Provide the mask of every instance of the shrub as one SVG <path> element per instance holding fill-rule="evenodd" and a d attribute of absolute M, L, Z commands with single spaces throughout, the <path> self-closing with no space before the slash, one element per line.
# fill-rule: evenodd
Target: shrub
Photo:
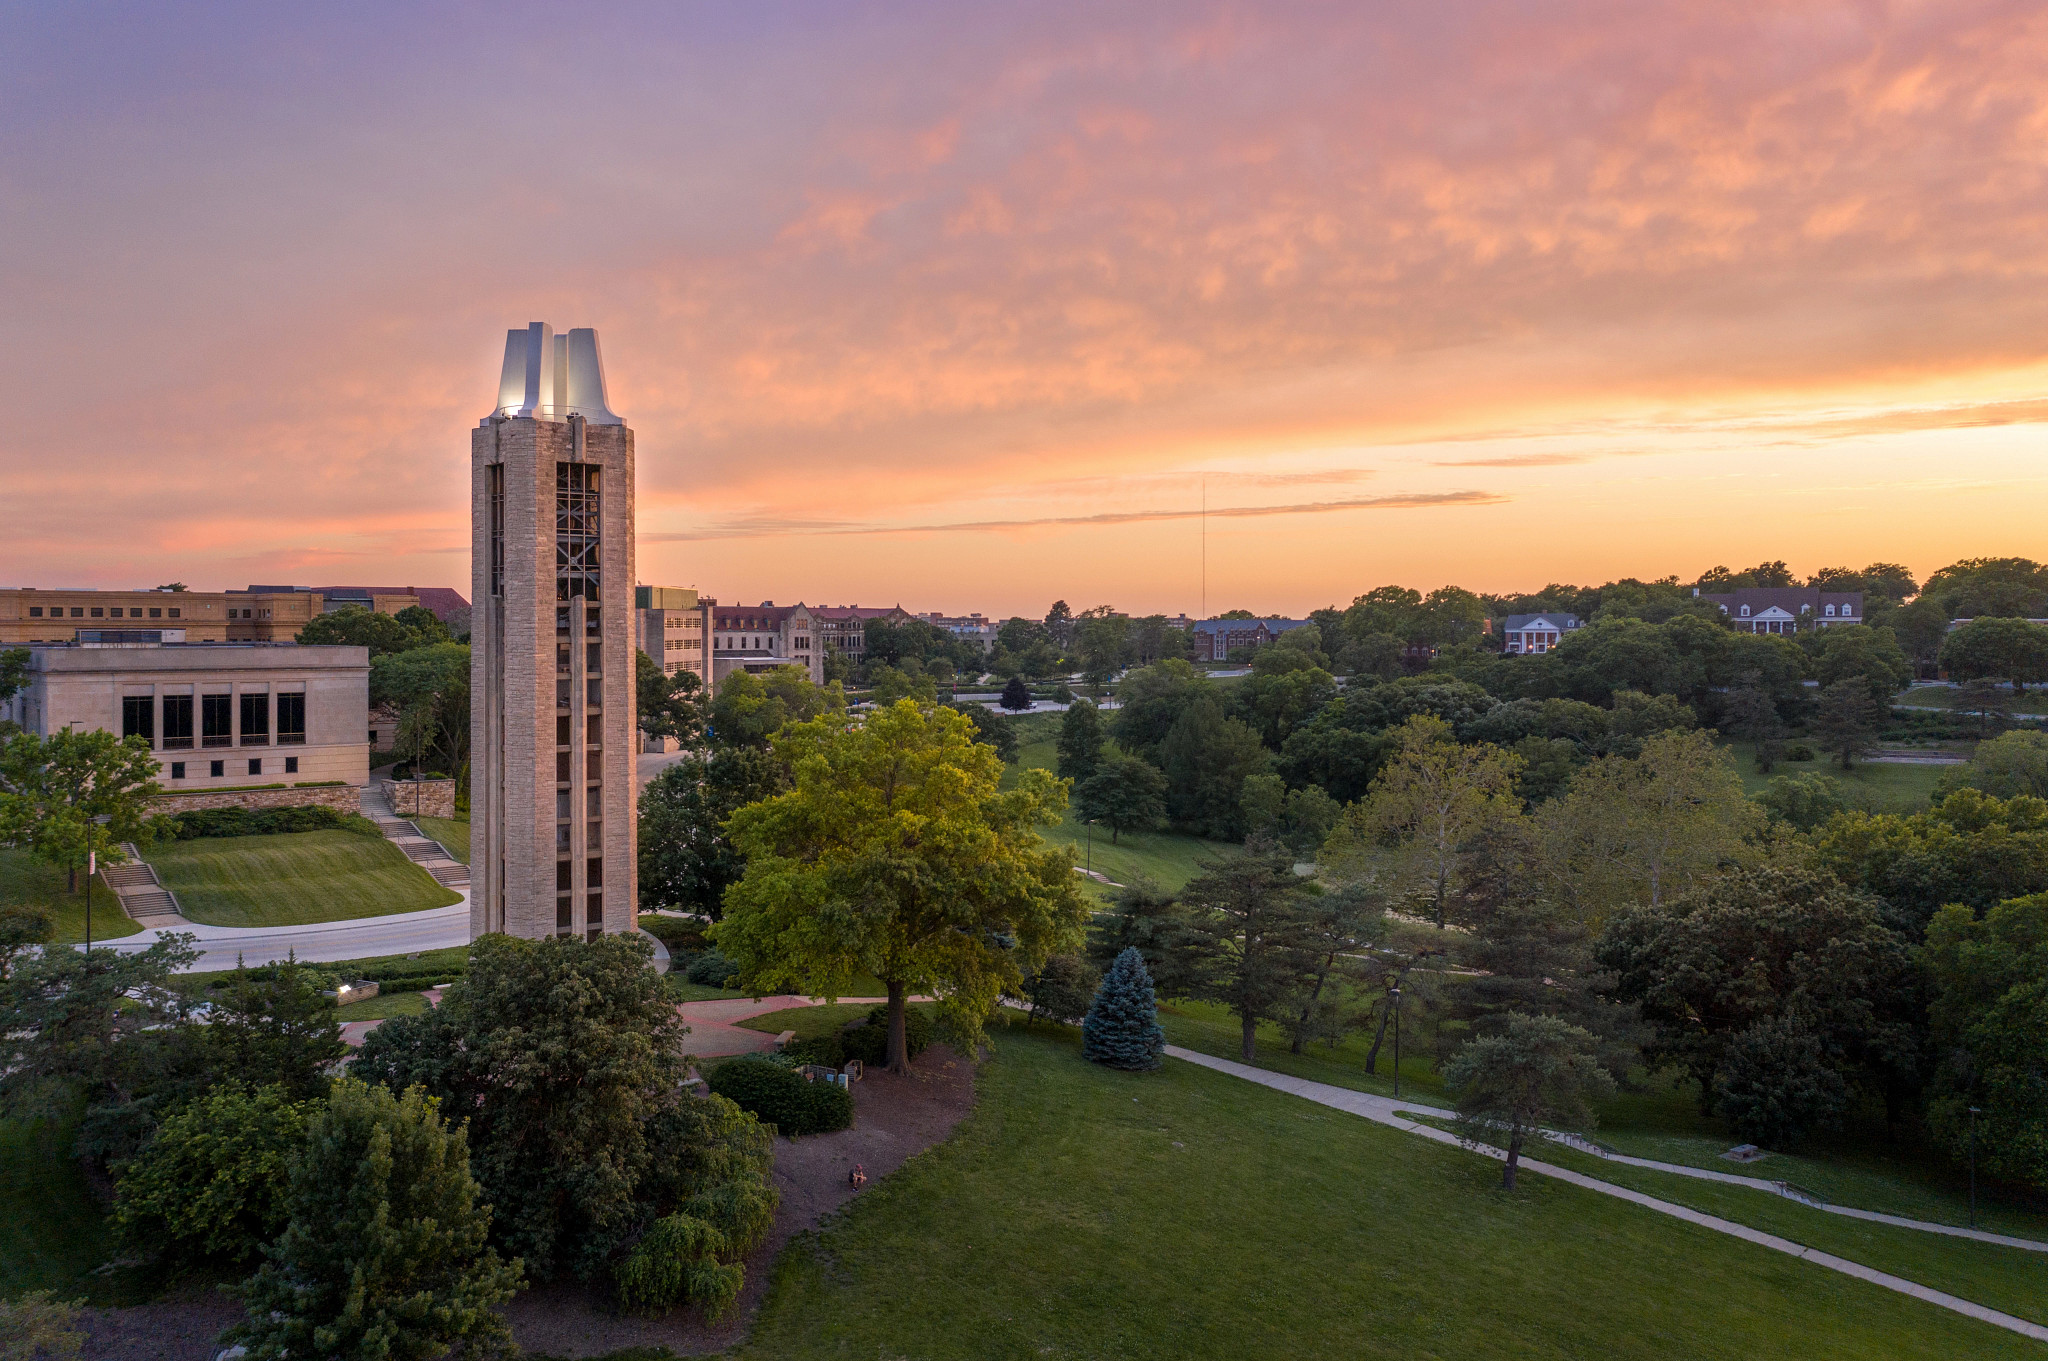
<path fill-rule="evenodd" d="M 836 1068 L 844 1066 L 847 1057 L 842 1037 L 838 1033 L 814 1038 L 792 1040 L 783 1046 L 782 1054 L 799 1062 L 816 1064 Z"/>
<path fill-rule="evenodd" d="M 710 1089 L 776 1127 L 778 1133 L 792 1137 L 847 1128 L 852 1124 L 853 1102 L 849 1092 L 835 1084 L 808 1081 L 787 1065 L 757 1056 L 743 1056 L 718 1065 L 709 1077 Z"/>
<path fill-rule="evenodd" d="M 258 809 L 224 808 L 201 810 L 178 814 L 172 818 L 178 839 L 191 839 L 303 832 L 340 829 L 376 836 L 382 836 L 368 819 L 321 806 Z"/>
<path fill-rule="evenodd" d="M 1160 1068 L 1164 1037 L 1156 1019 L 1156 1006 L 1152 980 L 1136 947 L 1127 947 L 1117 955 L 1083 1021 L 1083 1056 L 1092 1061 L 1128 1071 L 1148 1071 Z"/>
<path fill-rule="evenodd" d="M 1042 1017 L 1061 1024 L 1071 1024 L 1082 1019 L 1100 982 L 1100 974 L 1079 954 L 1051 955 L 1036 973 L 1026 979 L 1022 990 L 1031 1004 L 1030 1017 L 1033 1022 Z"/>
<path fill-rule="evenodd" d="M 237 1261 L 249 1260 L 284 1227 L 291 1167 L 304 1143 L 314 1103 L 292 1103 L 281 1085 L 248 1089 L 231 1084 L 216 1088 L 168 1116 L 139 1156 L 125 1167 L 118 1182 L 114 1219 L 123 1239 L 131 1248 L 152 1253 L 188 1253 Z"/>
<path fill-rule="evenodd" d="M 1810 762 L 1816 760 L 1815 751 L 1811 746 L 1802 743 L 1791 746 L 1786 753 L 1785 759 L 1790 762 Z"/>
<path fill-rule="evenodd" d="M 888 1008 L 884 1003 L 873 1008 L 864 1022 L 848 1027 L 840 1037 L 845 1059 L 858 1059 L 866 1066 L 880 1067 L 886 1063 Z M 932 1020 L 925 1009 L 915 1006 L 905 1006 L 906 1043 L 908 1056 L 913 1059 L 930 1045 L 933 1035 Z"/>
<path fill-rule="evenodd" d="M 703 986 L 724 987 L 738 972 L 738 966 L 716 949 L 705 952 L 690 962 L 685 973 L 686 981 Z"/>

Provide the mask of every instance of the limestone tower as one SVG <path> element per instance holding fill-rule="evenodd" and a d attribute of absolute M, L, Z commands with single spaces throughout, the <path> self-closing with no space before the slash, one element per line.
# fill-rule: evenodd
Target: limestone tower
<path fill-rule="evenodd" d="M 633 931 L 637 900 L 635 648 L 634 446 L 632 430 L 608 408 L 597 334 L 586 327 L 557 336 L 545 322 L 508 332 L 498 403 L 472 434 L 472 937 L 494 930 L 521 937 Z"/>

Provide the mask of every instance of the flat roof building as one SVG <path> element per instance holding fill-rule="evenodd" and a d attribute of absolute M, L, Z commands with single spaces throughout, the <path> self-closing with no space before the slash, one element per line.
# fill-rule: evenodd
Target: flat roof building
<path fill-rule="evenodd" d="M 68 728 L 143 737 L 157 755 L 160 782 L 168 791 L 200 791 L 249 786 L 341 783 L 359 788 L 368 781 L 368 651 L 362 646 L 189 642 L 162 637 L 166 630 L 105 628 L 76 643 L 31 645 L 27 685 L 21 693 L 0 705 L 0 714 L 41 737 Z"/>

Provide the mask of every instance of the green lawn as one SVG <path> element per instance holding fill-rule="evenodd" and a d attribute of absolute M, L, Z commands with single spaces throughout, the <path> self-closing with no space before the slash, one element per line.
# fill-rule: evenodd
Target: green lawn
<path fill-rule="evenodd" d="M 52 916 L 55 943 L 77 943 L 85 940 L 85 875 L 80 871 L 78 893 L 66 892 L 66 871 L 38 860 L 24 850 L 0 847 L 0 908 L 23 906 L 41 907 Z M 92 938 L 96 941 L 135 934 L 143 929 L 121 910 L 117 897 L 102 883 L 95 880 L 92 890 Z"/>
<path fill-rule="evenodd" d="M 420 992 L 414 991 L 386 993 L 381 990 L 377 997 L 335 1008 L 335 1019 L 342 1023 L 420 1014 L 430 1009 L 427 1000 Z"/>
<path fill-rule="evenodd" d="M 1736 1142 L 1718 1118 L 1700 1116 L 1692 1084 L 1664 1074 L 1644 1074 L 1637 1090 L 1619 1093 L 1599 1107 L 1598 1141 L 1631 1156 L 1793 1182 L 1838 1204 L 1959 1226 L 1968 1223 L 1967 1181 L 1941 1156 L 1907 1143 L 1887 1141 L 1881 1118 L 1870 1112 L 1838 1134 L 1813 1136 L 1796 1154 L 1776 1153 L 1743 1168 L 1720 1157 Z M 1278 1027 L 1262 1022 L 1258 1032 L 1257 1067 L 1378 1095 L 1392 1095 L 1392 1036 L 1382 1048 L 1375 1075 L 1364 1069 L 1371 1033 L 1351 1032 L 1335 1048 L 1312 1042 L 1299 1057 L 1288 1052 L 1288 1038 Z M 1184 1001 L 1160 1005 L 1159 1020 L 1170 1044 L 1233 1060 L 1241 1058 L 1239 1023 L 1218 1004 Z M 1404 1025 L 1402 1096 L 1443 1107 L 1450 1104 L 1430 1056 L 1432 1048 L 1424 1024 L 1411 1015 Z M 1979 1227 L 2048 1241 L 2048 1211 L 2034 1209 L 1989 1185 L 1982 1185 L 1979 1200 Z"/>
<path fill-rule="evenodd" d="M 1072 1037 L 1010 1031 L 980 1073 L 977 1109 L 949 1141 L 868 1190 L 827 1230 L 791 1244 L 751 1341 L 737 1354 L 751 1358 L 1332 1357 L 1447 1358 L 2038 1358 L 2036 1344 L 1851 1278 L 1594 1193 L 1533 1177 L 1507 1195 L 1494 1162 L 1182 1063 L 1139 1077 L 1083 1064 Z"/>
<path fill-rule="evenodd" d="M 1048 841 L 1071 848 L 1076 864 L 1090 867 L 1118 883 L 1128 883 L 1133 874 L 1147 875 L 1165 889 L 1178 890 L 1200 871 L 1197 861 L 1229 855 L 1238 849 L 1235 845 L 1165 832 L 1131 832 L 1122 834 L 1113 845 L 1107 828 L 1091 829 L 1070 814 L 1064 825 L 1039 830 Z M 1018 762 L 1006 773 L 1006 783 L 1013 781 L 1017 771 L 1029 768 L 1055 769 L 1057 764 L 1056 737 L 1020 745 Z"/>
<path fill-rule="evenodd" d="M 1891 703 L 1896 706 L 1904 706 L 1941 709 L 1954 709 L 1957 692 L 1956 687 L 1935 685 L 1913 687 L 1894 696 Z M 2038 716 L 2048 713 L 2048 693 L 2037 687 L 2015 696 L 2007 686 L 2006 697 L 2011 703 L 2012 712 L 2019 715 Z"/>
<path fill-rule="evenodd" d="M 359 918 L 442 907 L 461 901 L 460 895 L 439 885 L 387 840 L 348 831 L 328 831 L 188 840 L 160 844 L 150 851 L 150 860 L 191 921 L 218 926 L 275 926 Z"/>
<path fill-rule="evenodd" d="M 1779 762 L 1768 775 L 1756 771 L 1752 743 L 1730 742 L 1724 744 L 1733 755 L 1747 795 L 1756 796 L 1775 777 L 1782 774 L 1815 773 L 1838 780 L 1848 806 L 1875 812 L 1908 812 L 1924 810 L 1942 774 L 1955 767 L 1944 765 L 1858 762 L 1846 772 L 1826 756 L 1809 762 Z M 1796 745 L 1799 739 L 1792 739 L 1787 745 Z"/>
<path fill-rule="evenodd" d="M 411 819 L 425 835 L 438 841 L 458 860 L 465 864 L 470 864 L 470 836 L 471 822 L 468 818 L 448 819 L 422 817 Z"/>

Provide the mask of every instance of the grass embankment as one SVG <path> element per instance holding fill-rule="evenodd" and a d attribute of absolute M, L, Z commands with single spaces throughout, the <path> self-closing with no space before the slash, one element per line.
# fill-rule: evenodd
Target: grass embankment
<path fill-rule="evenodd" d="M 443 888 L 388 841 L 351 831 L 330 830 L 241 837 L 207 838 L 158 844 L 148 855 L 160 878 L 176 895 L 187 919 L 208 925 L 242 927 L 291 925 L 395 914 L 446 906 L 462 901 L 459 893 Z"/>
<path fill-rule="evenodd" d="M 1382 1356 L 1408 1358 L 1833 1358 L 2038 1357 L 2037 1344 L 1851 1278 L 1594 1193 L 1531 1176 L 1515 1194 L 1502 1193 L 1496 1163 L 1186 1064 L 1138 1077 L 1082 1063 L 1073 1038 L 1010 1033 L 978 1077 L 978 1107 L 951 1139 L 864 1193 L 829 1230 L 791 1245 L 744 1358 L 911 1356 L 923 1358 Z"/>
<path fill-rule="evenodd" d="M 53 941 L 62 944 L 78 943 L 85 940 L 85 874 L 79 870 L 79 892 L 66 892 L 67 876 L 65 870 L 40 861 L 24 850 L 0 847 L 0 909 L 19 907 L 42 908 L 53 920 Z M 114 893 L 98 880 L 92 887 L 92 940 L 97 941 L 131 935 L 143 928 L 124 914 Z"/>
<path fill-rule="evenodd" d="M 1145 875 L 1167 890 L 1178 890 L 1200 872 L 1198 861 L 1231 854 L 1236 846 L 1168 832 L 1126 832 L 1113 845 L 1107 828 L 1090 828 L 1075 818 L 1072 809 L 1061 826 L 1038 829 L 1047 841 L 1071 848 L 1076 865 L 1086 865 L 1117 883 L 1128 883 L 1133 875 Z M 1013 782 L 1017 771 L 1030 768 L 1057 770 L 1056 728 L 1054 734 L 1020 745 L 1018 761 L 1006 773 L 1006 784 Z"/>
<path fill-rule="evenodd" d="M 335 1020 L 343 1023 L 421 1014 L 429 1009 L 428 1001 L 420 991 L 386 992 L 381 991 L 377 997 L 335 1008 Z"/>
<path fill-rule="evenodd" d="M 1808 762 L 1779 761 L 1768 775 L 1756 770 L 1753 743 L 1729 742 L 1724 744 L 1734 758 L 1746 794 L 1755 797 L 1778 775 L 1809 773 L 1830 777 L 1839 783 L 1844 801 L 1850 808 L 1876 812 L 1907 813 L 1927 809 L 1940 776 L 1956 767 L 1944 764 L 1858 761 L 1846 772 L 1833 759 L 1823 756 Z M 1792 739 L 1787 745 L 1796 745 L 1799 739 Z"/>
<path fill-rule="evenodd" d="M 470 836 L 471 822 L 468 818 L 447 819 L 421 817 L 412 819 L 425 835 L 441 843 L 457 860 L 466 865 L 470 863 Z"/>

